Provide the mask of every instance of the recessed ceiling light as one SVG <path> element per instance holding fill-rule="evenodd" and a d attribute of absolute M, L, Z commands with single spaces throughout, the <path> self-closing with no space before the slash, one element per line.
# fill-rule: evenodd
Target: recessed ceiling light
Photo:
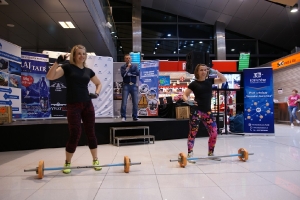
<path fill-rule="evenodd" d="M 69 21 L 63 22 L 65 21 L 59 21 L 59 24 L 64 28 L 74 28 L 76 27 L 72 24 L 73 23 Z"/>
<path fill-rule="evenodd" d="M 169 37 L 172 35 L 170 34 L 166 35 Z"/>
<path fill-rule="evenodd" d="M 235 49 L 231 49 L 231 51 L 235 51 Z"/>
<path fill-rule="evenodd" d="M 199 43 L 203 43 L 201 40 Z"/>
<path fill-rule="evenodd" d="M 8 27 L 14 27 L 16 25 L 12 24 L 7 24 Z"/>

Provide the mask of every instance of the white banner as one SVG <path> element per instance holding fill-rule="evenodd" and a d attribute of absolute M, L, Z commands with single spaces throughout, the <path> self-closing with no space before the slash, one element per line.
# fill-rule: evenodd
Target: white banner
<path fill-rule="evenodd" d="M 101 82 L 102 86 L 102 88 L 98 98 L 92 100 L 93 102 L 96 117 L 113 117 L 113 61 L 112 57 L 108 57 L 94 56 L 89 55 L 86 61 L 88 67 L 93 70 Z M 95 93 L 95 85 L 91 82 L 90 81 L 88 88 L 91 93 Z"/>
<path fill-rule="evenodd" d="M 0 106 L 12 106 L 13 116 L 15 118 L 21 118 L 22 113 L 21 106 L 21 47 L 18 46 L 1 39 L 0 40 Z"/>

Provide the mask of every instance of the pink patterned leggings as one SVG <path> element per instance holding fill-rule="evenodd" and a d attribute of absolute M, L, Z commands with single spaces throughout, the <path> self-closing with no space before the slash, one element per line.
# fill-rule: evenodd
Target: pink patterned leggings
<path fill-rule="evenodd" d="M 209 153 L 213 153 L 217 138 L 217 127 L 216 123 L 213 119 L 212 113 L 210 112 L 202 112 L 199 110 L 195 110 L 194 112 L 190 114 L 190 120 L 189 122 L 190 126 L 190 130 L 189 132 L 187 146 L 188 144 L 188 152 L 189 152 L 193 151 L 194 143 L 198 130 L 200 122 L 202 122 L 206 128 L 208 132 L 209 136 L 208 145 L 208 149 Z"/>

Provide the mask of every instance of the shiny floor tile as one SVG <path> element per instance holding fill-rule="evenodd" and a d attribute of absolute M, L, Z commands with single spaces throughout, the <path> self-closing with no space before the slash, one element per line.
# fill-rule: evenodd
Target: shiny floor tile
<path fill-rule="evenodd" d="M 153 199 L 157 200 L 190 199 L 265 199 L 279 199 L 300 199 L 300 127 L 291 128 L 289 125 L 275 125 L 276 135 L 272 136 L 219 135 L 215 149 L 215 155 L 225 155 L 236 154 L 239 148 L 244 148 L 253 153 L 247 162 L 239 161 L 238 157 L 230 157 L 222 158 L 222 161 L 215 161 L 204 159 L 198 160 L 196 164 L 188 163 L 185 168 L 181 168 L 177 162 L 170 162 L 170 159 L 177 159 L 179 152 L 187 153 L 187 138 L 162 141 L 157 141 L 153 144 L 126 145 L 118 147 L 108 144 L 98 146 L 98 157 L 101 165 L 118 163 L 122 166 L 105 167 L 99 172 L 91 168 L 73 169 L 71 174 L 63 174 L 61 170 L 45 171 L 44 179 L 37 179 L 36 172 L 24 172 L 24 169 L 37 168 L 39 160 L 44 160 L 46 168 L 63 167 L 65 156 L 65 148 L 59 148 L 5 152 L 0 152 L 0 200 L 5 199 L 27 199 L 31 200 L 40 199 L 46 200 L 71 199 L 85 199 L 142 200 Z M 72 166 L 92 166 L 92 161 L 91 153 L 87 146 L 78 146 L 72 160 Z M 208 137 L 203 138 L 196 138 L 194 149 L 194 157 L 206 157 L 207 153 Z M 141 162 L 141 165 L 130 166 L 130 173 L 124 173 L 124 156 L 129 156 L 132 162 Z"/>

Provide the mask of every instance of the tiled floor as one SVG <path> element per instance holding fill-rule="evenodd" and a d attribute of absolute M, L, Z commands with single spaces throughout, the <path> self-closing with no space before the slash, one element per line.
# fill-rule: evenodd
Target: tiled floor
<path fill-rule="evenodd" d="M 239 161 L 237 157 L 222 158 L 222 161 L 202 160 L 194 164 L 189 164 L 184 168 L 180 168 L 176 162 L 169 162 L 170 159 L 176 159 L 179 152 L 186 152 L 186 139 L 158 141 L 154 144 L 142 145 L 129 145 L 118 147 L 110 145 L 98 145 L 100 164 L 122 163 L 125 155 L 129 156 L 132 162 L 141 162 L 141 165 L 131 166 L 130 173 L 125 174 L 122 167 L 103 168 L 99 173 L 91 169 L 80 169 L 74 170 L 68 176 L 59 171 L 45 171 L 45 177 L 41 180 L 36 178 L 35 172 L 23 172 L 24 169 L 35 168 L 40 160 L 45 160 L 45 167 L 53 167 L 62 166 L 64 159 L 64 148 L 8 152 L 0 152 L 0 199 L 33 200 L 43 200 L 52 199 L 56 200 L 75 199 L 82 200 L 87 199 L 116 200 L 120 199 L 125 200 L 159 200 L 206 199 L 219 200 L 234 199 L 251 200 L 264 199 L 281 200 L 286 199 L 291 200 L 300 198 L 300 127 L 291 128 L 287 125 L 276 125 L 276 136 L 252 136 L 230 135 L 219 135 L 215 151 L 216 155 L 236 154 L 238 149 L 242 147 L 255 154 L 246 162 Z M 91 157 L 88 147 L 78 147 L 72 162 L 72 166 L 91 165 Z M 195 144 L 194 157 L 206 156 L 207 150 L 207 138 L 197 138 Z"/>

